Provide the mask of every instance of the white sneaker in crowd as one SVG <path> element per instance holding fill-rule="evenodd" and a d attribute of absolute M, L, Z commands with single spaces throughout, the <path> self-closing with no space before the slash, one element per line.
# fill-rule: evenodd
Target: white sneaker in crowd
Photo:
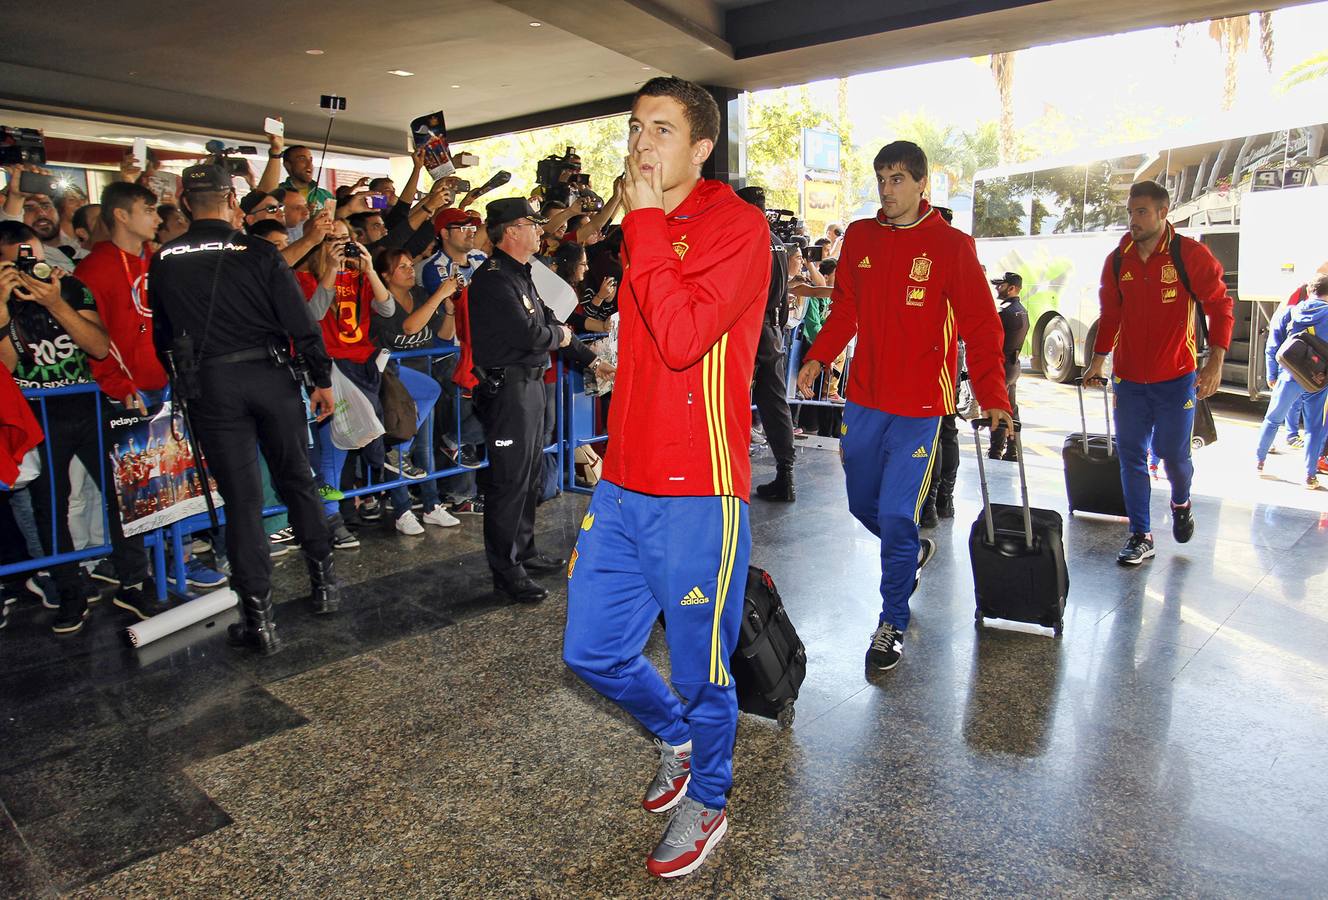
<path fill-rule="evenodd" d="M 416 517 L 413 512 L 407 511 L 395 520 L 395 527 L 398 532 L 404 535 L 412 536 L 419 535 L 424 533 L 424 528 Z"/>
<path fill-rule="evenodd" d="M 449 513 L 444 506 L 440 505 L 422 516 L 423 522 L 427 524 L 442 527 L 450 527 L 460 525 L 460 520 Z"/>

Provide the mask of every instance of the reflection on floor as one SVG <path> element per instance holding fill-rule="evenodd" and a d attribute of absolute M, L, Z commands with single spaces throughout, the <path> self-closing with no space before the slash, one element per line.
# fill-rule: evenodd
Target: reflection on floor
<path fill-rule="evenodd" d="M 1199 530 L 1192 544 L 1175 546 L 1158 497 L 1159 557 L 1135 571 L 1114 565 L 1122 525 L 1074 518 L 1065 527 L 1073 583 L 1064 639 L 1010 630 L 974 630 L 966 537 L 979 505 L 970 466 L 961 475 L 958 517 L 934 531 L 942 547 L 917 593 L 902 666 L 878 680 L 864 678 L 863 656 L 876 612 L 877 544 L 848 517 L 835 455 L 810 451 L 801 460 L 798 504 L 753 506 L 754 561 L 773 572 L 809 651 L 809 673 L 792 731 L 744 716 L 739 726 L 729 838 L 683 888 L 689 896 L 982 895 L 1322 895 L 1328 874 L 1322 839 L 1328 824 L 1328 529 L 1309 511 L 1239 506 L 1218 497 L 1196 497 Z M 652 746 L 635 726 L 577 682 L 560 664 L 563 589 L 538 608 L 514 608 L 488 594 L 477 519 L 459 528 L 403 539 L 385 527 L 338 561 L 351 584 L 344 614 L 317 621 L 302 608 L 298 559 L 279 563 L 285 653 L 266 661 L 234 654 L 214 627 L 137 656 L 119 643 L 117 611 L 103 602 L 83 636 L 55 641 L 39 605 L 19 604 L 0 640 L 0 893 L 18 896 L 306 896 L 663 895 L 642 864 L 662 825 L 638 807 L 652 764 Z M 564 552 L 574 539 L 584 497 L 564 496 L 540 509 L 542 546 Z M 1034 504 L 1064 508 L 1059 462 L 1031 457 Z M 995 491 L 1013 496 L 1013 466 L 995 463 Z M 769 457 L 758 458 L 757 481 L 770 473 Z M 663 665 L 658 634 L 649 651 Z"/>

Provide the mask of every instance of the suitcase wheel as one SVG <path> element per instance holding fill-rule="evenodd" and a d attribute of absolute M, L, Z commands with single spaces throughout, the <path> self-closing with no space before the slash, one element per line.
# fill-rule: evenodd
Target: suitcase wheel
<path fill-rule="evenodd" d="M 980 609 L 975 610 L 975 616 L 974 620 L 976 628 L 981 629 L 984 625 L 984 617 Z"/>
<path fill-rule="evenodd" d="M 777 715 L 776 720 L 778 724 L 781 728 L 788 729 L 792 727 L 796 713 L 794 703 L 791 701 L 781 708 Z"/>
<path fill-rule="evenodd" d="M 1192 449 L 1200 449 L 1205 446 L 1205 442 L 1203 438 L 1199 436 L 1192 436 L 1191 443 Z"/>

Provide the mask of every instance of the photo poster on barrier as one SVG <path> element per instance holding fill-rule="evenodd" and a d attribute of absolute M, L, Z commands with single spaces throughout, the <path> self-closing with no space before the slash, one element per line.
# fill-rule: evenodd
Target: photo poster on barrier
<path fill-rule="evenodd" d="M 440 110 L 435 113 L 419 117 L 411 122 L 410 127 L 415 148 L 425 148 L 424 166 L 435 181 L 454 174 L 456 170 L 447 142 L 444 112 Z"/>
<path fill-rule="evenodd" d="M 183 415 L 168 400 L 151 408 L 146 419 L 129 413 L 111 419 L 108 446 L 109 470 L 115 483 L 124 535 L 131 536 L 159 528 L 188 517 L 206 512 L 207 508 Z M 215 480 L 209 479 L 215 505 L 221 507 L 222 500 L 216 489 Z"/>

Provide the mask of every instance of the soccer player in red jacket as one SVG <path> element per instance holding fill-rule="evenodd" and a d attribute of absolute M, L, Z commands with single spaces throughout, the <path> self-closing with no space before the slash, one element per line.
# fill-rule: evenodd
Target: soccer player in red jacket
<path fill-rule="evenodd" d="M 676 78 L 654 78 L 641 87 L 633 104 L 624 182 L 623 277 L 619 293 L 619 361 L 610 413 L 608 457 L 570 560 L 564 660 L 583 680 L 631 714 L 655 736 L 661 762 L 642 802 L 651 813 L 675 810 L 662 839 L 646 860 L 649 872 L 662 877 L 683 876 L 698 867 L 727 831 L 726 792 L 730 786 L 738 704 L 728 665 L 741 622 L 750 545 L 747 502 L 750 494 L 750 387 L 771 269 L 769 228 L 760 210 L 740 199 L 726 183 L 700 179 L 700 170 L 719 136 L 719 108 L 704 88 Z M 674 692 L 641 652 L 661 610 L 664 614 Z"/>
<path fill-rule="evenodd" d="M 854 221 L 844 233 L 830 315 L 809 351 L 798 378 L 799 393 L 809 397 L 815 380 L 856 333 L 859 339 L 852 363 L 841 440 L 850 512 L 881 541 L 881 612 L 866 655 L 867 666 L 876 671 L 890 670 L 899 662 L 910 614 L 908 603 L 920 564 L 918 522 L 935 456 L 942 417 L 955 412 L 959 334 L 965 341 L 972 387 L 994 430 L 1001 423 L 1013 430 L 1004 372 L 1003 330 L 971 237 L 954 228 L 923 198 L 929 182 L 925 151 L 913 143 L 899 140 L 883 147 L 874 160 L 881 209 L 873 219 Z"/>
<path fill-rule="evenodd" d="M 1116 558 L 1123 565 L 1138 565 L 1155 554 L 1150 518 L 1151 484 L 1148 467 L 1149 445 L 1163 461 L 1170 482 L 1173 535 L 1180 544 L 1190 540 L 1195 529 L 1190 493 L 1193 471 L 1191 440 L 1196 402 L 1215 393 L 1235 322 L 1220 263 L 1202 243 L 1177 235 L 1167 220 L 1170 198 L 1166 189 L 1153 181 L 1141 181 L 1131 186 L 1128 202 L 1129 232 L 1104 263 L 1100 289 L 1100 315 L 1093 360 L 1083 375 L 1085 384 L 1101 383 L 1108 354 L 1113 357 L 1116 432 L 1126 510 L 1130 520 L 1130 535 Z M 1211 353 L 1202 371 L 1197 372 L 1195 301 L 1207 317 Z"/>

